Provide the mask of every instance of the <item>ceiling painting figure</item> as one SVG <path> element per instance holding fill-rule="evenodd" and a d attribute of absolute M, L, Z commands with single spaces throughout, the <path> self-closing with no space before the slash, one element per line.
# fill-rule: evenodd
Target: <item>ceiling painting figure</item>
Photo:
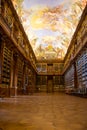
<path fill-rule="evenodd" d="M 56 59 L 64 59 L 64 57 L 66 53 L 70 43 L 73 35 L 80 19 L 82 13 L 86 5 L 87 0 L 52 0 L 12 0 L 13 3 L 15 8 L 17 11 L 18 15 L 20 18 L 23 25 L 25 31 L 29 39 L 31 45 L 36 56 L 37 60 L 41 60 Z"/>

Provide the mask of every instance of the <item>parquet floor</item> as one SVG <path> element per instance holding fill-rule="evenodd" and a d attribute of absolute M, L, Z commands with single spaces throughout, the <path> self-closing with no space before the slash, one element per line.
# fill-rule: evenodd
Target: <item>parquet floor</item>
<path fill-rule="evenodd" d="M 78 97 L 71 96 L 61 93 L 53 93 L 55 94 L 47 93 L 38 93 L 36 94 L 35 94 L 27 96 L 20 96 L 8 98 L 0 99 L 0 130 L 87 130 L 87 99 Z"/>

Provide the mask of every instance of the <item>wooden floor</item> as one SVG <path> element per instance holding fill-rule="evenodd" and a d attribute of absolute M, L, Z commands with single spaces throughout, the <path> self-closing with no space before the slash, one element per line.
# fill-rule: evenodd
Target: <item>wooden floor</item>
<path fill-rule="evenodd" d="M 85 98 L 76 97 L 67 95 L 62 93 L 53 93 L 55 94 L 47 93 L 39 93 L 35 94 L 27 96 L 20 96 L 8 98 L 0 99 L 0 130 L 87 130 L 87 99 Z"/>

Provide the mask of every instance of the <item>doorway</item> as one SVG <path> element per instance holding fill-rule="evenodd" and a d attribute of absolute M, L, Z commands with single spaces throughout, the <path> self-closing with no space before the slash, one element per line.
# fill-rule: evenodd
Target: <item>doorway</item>
<path fill-rule="evenodd" d="M 48 76 L 47 79 L 47 91 L 48 93 L 52 93 L 53 91 L 53 76 Z"/>

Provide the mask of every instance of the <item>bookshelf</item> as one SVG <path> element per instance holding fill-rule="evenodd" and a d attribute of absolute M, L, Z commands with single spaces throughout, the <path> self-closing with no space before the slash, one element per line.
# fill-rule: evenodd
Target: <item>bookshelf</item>
<path fill-rule="evenodd" d="M 65 87 L 68 88 L 74 88 L 74 66 L 72 64 L 71 66 L 65 74 Z"/>
<path fill-rule="evenodd" d="M 36 78 L 36 87 L 37 91 L 46 91 L 47 83 L 47 76 L 38 75 Z"/>
<path fill-rule="evenodd" d="M 47 70 L 47 64 L 43 63 L 42 66 L 42 72 L 45 72 L 46 74 Z"/>
<path fill-rule="evenodd" d="M 57 91 L 64 90 L 64 77 L 59 75 L 60 76 L 53 76 L 53 83 L 54 91 Z"/>
<path fill-rule="evenodd" d="M 53 65 L 53 69 L 55 73 L 59 73 L 60 74 L 63 70 L 63 63 L 54 63 Z"/>
<path fill-rule="evenodd" d="M 29 92 L 29 84 L 31 84 L 30 80 L 31 80 L 30 76 L 30 72 L 29 74 L 30 70 L 26 64 L 25 68 L 24 73 L 23 77 L 24 75 L 24 79 L 23 86 L 24 84 L 23 89 L 23 94 L 28 94 Z"/>
<path fill-rule="evenodd" d="M 11 70 L 11 63 L 12 55 L 12 51 L 10 50 L 5 46 L 4 45 L 3 52 L 3 58 L 2 71 L 2 86 L 5 87 L 9 87 L 10 86 L 10 82 Z"/>
<path fill-rule="evenodd" d="M 17 75 L 18 73 L 17 82 L 17 86 L 18 88 L 22 88 L 23 75 L 23 61 L 20 59 L 18 59 L 18 70 Z"/>
<path fill-rule="evenodd" d="M 24 79 L 24 85 L 25 87 L 28 86 L 29 74 L 29 70 L 27 66 L 26 66 Z"/>
<path fill-rule="evenodd" d="M 77 62 L 76 66 L 77 64 L 77 70 L 78 80 L 78 84 L 79 86 L 77 87 L 82 88 L 84 87 L 87 88 L 87 48 L 85 48 L 77 59 L 76 64 Z"/>
<path fill-rule="evenodd" d="M 29 85 L 33 85 L 32 84 L 33 77 L 31 69 L 29 69 L 28 79 Z"/>
<path fill-rule="evenodd" d="M 37 63 L 36 66 L 38 72 L 41 72 L 41 64 L 39 63 Z"/>
<path fill-rule="evenodd" d="M 53 73 L 53 64 L 47 64 L 47 72 L 49 73 Z"/>

